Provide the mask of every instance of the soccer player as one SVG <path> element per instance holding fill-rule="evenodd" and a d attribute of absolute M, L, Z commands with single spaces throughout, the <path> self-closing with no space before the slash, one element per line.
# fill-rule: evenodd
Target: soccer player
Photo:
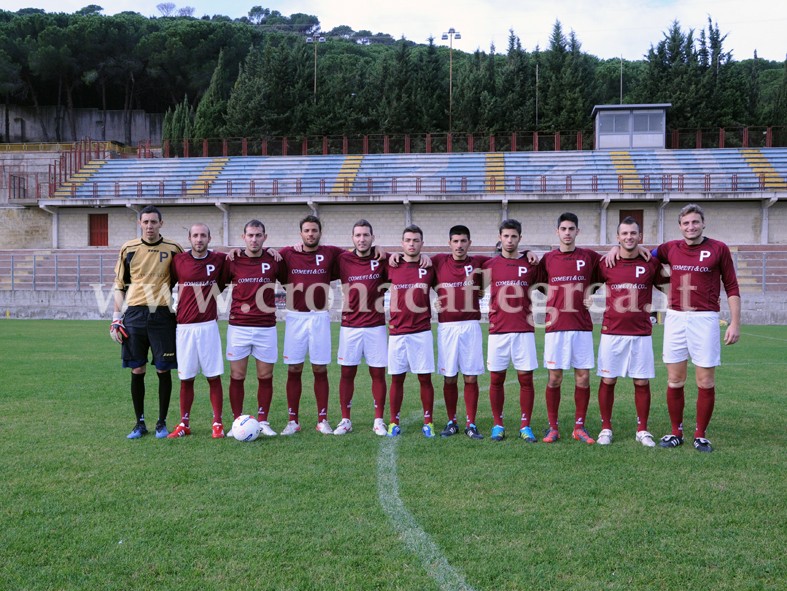
<path fill-rule="evenodd" d="M 589 374 L 594 365 L 592 326 L 591 316 L 584 303 L 593 282 L 593 276 L 601 257 L 594 251 L 576 246 L 576 238 L 580 231 L 578 218 L 574 213 L 566 212 L 559 216 L 556 230 L 559 240 L 559 247 L 545 254 L 540 263 L 544 279 L 547 283 L 547 299 L 544 353 L 544 364 L 548 370 L 548 383 L 545 394 L 549 426 L 542 441 L 548 443 L 559 441 L 558 416 L 564 370 L 574 368 L 575 382 L 575 420 L 573 438 L 587 444 L 596 443 L 586 431 L 585 421 L 590 398 Z"/>
<path fill-rule="evenodd" d="M 513 362 L 520 387 L 519 395 L 521 415 L 519 437 L 528 442 L 535 443 L 536 439 L 530 424 L 534 401 L 533 370 L 538 367 L 536 353 L 530 289 L 540 281 L 540 267 L 527 259 L 528 255 L 519 253 L 522 230 L 521 223 L 514 219 L 506 219 L 499 226 L 500 254 L 483 263 L 485 279 L 490 289 L 487 367 L 490 372 L 490 385 L 489 394 L 493 418 L 491 440 L 500 441 L 505 438 L 503 415 L 505 395 L 504 384 L 509 363 Z"/>
<path fill-rule="evenodd" d="M 387 365 L 387 338 L 383 296 L 387 280 L 385 259 L 379 260 L 375 258 L 373 248 L 374 238 L 372 226 L 367 220 L 362 219 L 353 224 L 352 233 L 353 251 L 344 251 L 338 259 L 338 268 L 344 294 L 344 304 L 342 312 L 338 354 L 338 363 L 341 368 L 339 391 L 342 420 L 333 431 L 334 435 L 343 435 L 352 431 L 351 408 L 354 391 L 354 379 L 362 359 L 366 360 L 371 378 L 375 413 L 372 431 L 379 436 L 385 436 L 387 431 L 383 417 L 386 393 L 385 369 Z"/>
<path fill-rule="evenodd" d="M 655 257 L 647 261 L 638 250 L 641 233 L 635 218 L 627 217 L 617 227 L 617 237 L 620 247 L 620 258 L 614 267 L 598 266 L 598 279 L 606 284 L 606 300 L 598 352 L 598 367 L 597 374 L 601 379 L 598 392 L 598 398 L 602 424 L 602 429 L 597 439 L 598 445 L 608 445 L 613 441 L 612 418 L 615 385 L 619 377 L 632 377 L 634 386 L 634 395 L 637 420 L 636 441 L 647 447 L 654 447 L 655 443 L 648 429 L 651 395 L 649 380 L 655 378 L 655 370 L 652 343 L 652 323 L 650 319 L 653 286 L 670 282 L 668 276 L 662 272 L 662 266 Z"/>
<path fill-rule="evenodd" d="M 277 280 L 286 282 L 286 267 L 284 263 L 276 260 L 263 246 L 267 236 L 264 224 L 255 218 L 245 224 L 242 237 L 245 247 L 228 265 L 228 281 L 233 284 L 227 339 L 226 357 L 230 364 L 230 403 L 234 419 L 241 416 L 245 394 L 244 389 L 250 355 L 255 360 L 257 379 L 257 415 L 261 434 L 269 437 L 277 435 L 267 420 L 273 394 L 273 370 L 278 358 L 278 339 L 276 325 L 275 289 Z"/>
<path fill-rule="evenodd" d="M 410 225 L 404 229 L 402 237 L 402 262 L 388 268 L 390 299 L 389 340 L 388 345 L 388 372 L 391 376 L 389 399 L 390 405 L 390 423 L 388 427 L 388 437 L 400 436 L 400 411 L 403 400 L 405 379 L 408 372 L 418 375 L 420 394 L 423 410 L 422 434 L 429 439 L 435 437 L 433 422 L 434 390 L 431 378 L 435 366 L 431 317 L 430 289 L 435 285 L 435 269 L 422 267 L 423 232 L 417 225 Z"/>
<path fill-rule="evenodd" d="M 682 238 L 661 244 L 656 251 L 657 258 L 671 267 L 669 303 L 665 321 L 663 348 L 663 360 L 666 365 L 668 378 L 667 405 L 671 423 L 671 433 L 662 437 L 659 446 L 666 448 L 679 447 L 683 442 L 683 414 L 685 402 L 684 386 L 687 378 L 687 361 L 689 356 L 695 366 L 695 379 L 698 390 L 693 448 L 701 452 L 710 452 L 714 449 L 705 435 L 715 404 L 715 367 L 721 364 L 719 312 L 720 290 L 722 282 L 727 296 L 731 319 L 724 336 L 724 345 L 731 345 L 739 341 L 741 300 L 739 288 L 730 250 L 723 242 L 704 236 L 705 222 L 702 207 L 690 203 L 680 210 L 678 220 Z"/>
<path fill-rule="evenodd" d="M 178 244 L 162 237 L 160 232 L 163 225 L 161 213 L 155 206 L 147 206 L 139 212 L 138 222 L 143 237 L 125 242 L 120 250 L 115 272 L 113 320 L 110 329 L 111 338 L 122 345 L 122 367 L 131 369 L 131 395 L 137 421 L 127 439 L 138 439 L 148 433 L 144 416 L 145 376 L 149 350 L 151 351 L 159 382 L 159 414 L 155 429 L 156 438 L 165 438 L 168 434 L 166 421 L 172 389 L 171 370 L 177 368 L 175 335 L 176 319 L 170 307 L 172 298 L 171 289 L 173 285 L 170 271 L 173 258 L 183 250 Z M 127 307 L 123 314 L 124 303 Z"/>
<path fill-rule="evenodd" d="M 331 280 L 338 279 L 337 260 L 344 251 L 338 247 L 320 244 L 322 226 L 319 217 L 310 215 L 303 218 L 299 225 L 302 244 L 300 248 L 286 247 L 279 251 L 287 267 L 287 307 L 283 359 L 288 368 L 288 374 L 286 387 L 289 417 L 288 423 L 282 431 L 281 435 L 292 435 L 300 431 L 299 416 L 299 407 L 302 389 L 302 374 L 307 352 L 311 363 L 314 379 L 314 389 L 318 413 L 316 430 L 323 434 L 333 434 L 327 415 L 329 395 L 327 368 L 331 358 L 331 339 L 328 297 Z"/>
<path fill-rule="evenodd" d="M 482 334 L 480 324 L 480 294 L 482 287 L 481 267 L 490 257 L 467 254 L 471 245 L 470 231 L 465 225 L 455 225 L 449 231 L 449 242 L 450 254 L 436 254 L 432 260 L 436 272 L 438 317 L 438 371 L 444 378 L 443 392 L 449 421 L 440 436 L 447 437 L 457 434 L 459 429 L 456 414 L 458 399 L 458 372 L 463 374 L 464 387 L 463 392 L 466 410 L 465 434 L 472 439 L 479 440 L 484 438 L 475 425 L 479 395 L 478 378 L 483 372 Z"/>
<path fill-rule="evenodd" d="M 194 380 L 200 369 L 207 378 L 211 405 L 213 410 L 212 437 L 216 439 L 225 437 L 222 422 L 223 394 L 221 379 L 224 369 L 218 323 L 216 297 L 226 286 L 225 255 L 207 249 L 211 239 L 210 229 L 206 224 L 198 223 L 191 226 L 187 235 L 192 250 L 175 255 L 172 264 L 172 281 L 178 285 L 176 344 L 180 390 L 181 421 L 167 438 L 177 438 L 190 435 L 190 414 L 194 399 Z"/>

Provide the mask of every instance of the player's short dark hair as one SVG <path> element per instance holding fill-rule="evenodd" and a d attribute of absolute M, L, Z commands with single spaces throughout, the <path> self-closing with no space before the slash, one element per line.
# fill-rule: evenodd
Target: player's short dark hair
<path fill-rule="evenodd" d="M 702 208 L 697 204 L 688 204 L 681 209 L 679 213 L 678 218 L 679 224 L 683 217 L 690 214 L 695 213 L 700 215 L 702 221 L 704 222 L 704 212 Z"/>
<path fill-rule="evenodd" d="M 263 234 L 266 232 L 264 224 L 259 220 L 255 219 L 253 219 L 249 221 L 244 225 L 244 233 L 245 235 L 247 229 L 251 226 L 252 227 L 258 227 L 262 229 Z"/>
<path fill-rule="evenodd" d="M 499 233 L 506 229 L 511 229 L 516 230 L 518 234 L 522 235 L 522 228 L 521 223 L 517 220 L 512 218 L 508 218 L 510 219 L 503 220 L 499 226 Z"/>
<path fill-rule="evenodd" d="M 139 217 L 140 221 L 144 214 L 156 214 L 160 222 L 162 219 L 162 215 L 160 211 L 156 206 L 152 205 L 148 205 L 143 208 L 139 213 Z"/>
<path fill-rule="evenodd" d="M 402 235 L 402 239 L 406 233 L 416 233 L 420 235 L 422 240 L 423 240 L 423 233 L 422 229 L 418 226 L 414 224 L 410 224 L 412 225 L 408 225 L 403 231 Z"/>
<path fill-rule="evenodd" d="M 368 227 L 369 229 L 370 234 L 373 234 L 373 229 L 371 223 L 364 219 L 359 219 L 359 220 L 355 222 L 352 228 L 354 234 L 354 232 L 355 228 L 360 227 Z"/>
<path fill-rule="evenodd" d="M 627 216 L 627 217 L 620 221 L 617 227 L 617 232 L 619 232 L 621 225 L 636 225 L 638 232 L 642 232 L 640 226 L 636 219 L 631 216 Z"/>
<path fill-rule="evenodd" d="M 463 225 L 455 225 L 450 228 L 449 233 L 449 240 L 456 235 L 466 235 L 469 241 L 470 239 L 470 231 L 468 227 Z"/>
<path fill-rule="evenodd" d="M 192 229 L 197 226 L 201 226 L 205 228 L 206 228 L 207 232 L 209 238 L 211 238 L 211 234 L 210 229 L 208 225 L 202 222 L 198 222 L 190 225 L 188 233 L 189 238 L 191 237 Z"/>
<path fill-rule="evenodd" d="M 299 225 L 299 229 L 302 230 L 304 223 L 313 223 L 317 224 L 320 232 L 322 231 L 322 227 L 320 219 L 314 215 L 308 215 L 300 220 Z"/>
<path fill-rule="evenodd" d="M 579 227 L 579 223 L 578 216 L 571 212 L 563 212 L 559 217 L 557 223 L 558 228 L 563 221 L 568 221 L 574 223 L 577 228 Z"/>

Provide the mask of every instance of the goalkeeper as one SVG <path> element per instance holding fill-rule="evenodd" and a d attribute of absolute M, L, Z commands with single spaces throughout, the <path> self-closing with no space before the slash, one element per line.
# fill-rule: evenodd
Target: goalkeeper
<path fill-rule="evenodd" d="M 148 433 L 144 415 L 145 377 L 149 349 L 152 353 L 152 361 L 157 370 L 159 398 L 159 414 L 155 429 L 156 438 L 165 438 L 168 434 L 166 420 L 172 389 L 171 370 L 177 368 L 175 345 L 176 322 L 174 313 L 170 310 L 172 281 L 170 270 L 173 257 L 183 250 L 178 244 L 162 237 L 160 231 L 163 223 L 160 211 L 155 206 L 147 206 L 140 211 L 138 221 L 143 237 L 125 242 L 120 251 L 115 273 L 113 321 L 110 326 L 110 337 L 121 345 L 122 367 L 131 369 L 131 395 L 136 421 L 134 428 L 128 435 L 128 439 L 138 439 Z"/>

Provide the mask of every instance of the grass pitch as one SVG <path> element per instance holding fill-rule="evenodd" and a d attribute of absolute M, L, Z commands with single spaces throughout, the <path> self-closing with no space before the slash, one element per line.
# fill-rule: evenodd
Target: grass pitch
<path fill-rule="evenodd" d="M 514 438 L 518 425 L 518 402 L 514 371 L 510 371 L 506 405 L 509 439 L 499 443 L 489 441 L 488 375 L 482 378 L 479 426 L 488 438 L 478 443 L 461 436 L 429 441 L 420 436 L 417 381 L 410 376 L 405 385 L 403 436 L 394 441 L 373 435 L 370 383 L 365 367 L 359 368 L 353 412 L 354 432 L 342 438 L 318 435 L 312 428 L 316 415 L 309 373 L 305 373 L 301 414 L 302 434 L 247 443 L 210 439 L 210 409 L 205 381 L 198 377 L 191 436 L 180 440 L 124 439 L 133 424 L 128 371 L 120 369 L 118 348 L 108 339 L 106 322 L 30 321 L 0 320 L 0 470 L 0 589 L 154 589 L 158 590 L 291 589 L 623 589 L 784 589 L 787 584 L 787 484 L 786 439 L 782 413 L 787 375 L 787 327 L 744 327 L 741 343 L 723 350 L 724 366 L 718 370 L 717 405 L 709 433 L 717 452 L 698 454 L 689 444 L 675 450 L 645 449 L 634 442 L 635 415 L 631 382 L 621 380 L 616 390 L 613 446 L 585 446 L 569 439 L 573 414 L 572 379 L 564 380 L 561 414 L 563 440 L 554 445 L 528 445 Z M 668 431 L 664 367 L 657 363 L 650 428 L 657 438 Z M 285 366 L 277 366 L 271 424 L 279 431 L 286 423 Z M 536 370 L 535 431 L 547 425 L 543 393 L 547 372 Z M 330 422 L 338 422 L 338 368 L 331 366 Z M 156 379 L 150 372 L 146 412 L 152 426 L 157 410 Z M 595 376 L 587 429 L 595 435 L 600 427 Z M 686 426 L 693 424 L 696 389 L 687 387 Z M 168 424 L 173 427 L 179 418 L 176 379 Z M 253 411 L 256 379 L 248 380 L 245 410 Z M 229 424 L 228 371 L 225 375 L 225 424 Z M 445 421 L 444 406 L 436 404 L 436 426 Z M 661 330 L 657 327 L 654 344 L 660 358 Z M 435 376 L 437 401 L 442 399 L 441 379 Z"/>

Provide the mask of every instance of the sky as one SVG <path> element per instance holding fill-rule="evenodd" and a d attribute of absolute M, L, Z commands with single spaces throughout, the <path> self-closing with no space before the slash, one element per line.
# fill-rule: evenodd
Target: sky
<path fill-rule="evenodd" d="M 684 31 L 706 29 L 709 15 L 727 37 L 723 45 L 738 60 L 749 59 L 756 49 L 759 57 L 782 62 L 787 55 L 787 2 L 776 0 L 635 0 L 391 0 L 384 2 L 365 0 L 223 0 L 171 0 L 178 8 L 189 6 L 195 8 L 194 16 L 221 14 L 234 18 L 245 16 L 253 5 L 260 5 L 285 14 L 304 13 L 317 16 L 324 32 L 343 24 L 357 30 L 387 33 L 396 38 L 404 37 L 418 43 L 425 43 L 431 35 L 437 44 L 448 44 L 441 40 L 441 34 L 452 27 L 461 34 L 461 39 L 454 41 L 454 48 L 467 52 L 488 51 L 493 42 L 498 53 L 506 52 L 509 32 L 512 28 L 526 50 L 531 51 L 537 46 L 545 49 L 555 21 L 560 20 L 566 35 L 573 29 L 585 52 L 603 58 L 642 59 L 650 47 L 661 40 L 673 21 L 677 20 Z M 110 2 L 79 0 L 2 0 L 0 7 L 13 11 L 27 7 L 41 8 L 49 12 L 73 12 L 92 3 L 105 7 L 104 14 L 113 14 L 128 10 L 148 16 L 160 16 L 156 6 L 162 0 L 114 0 Z"/>

